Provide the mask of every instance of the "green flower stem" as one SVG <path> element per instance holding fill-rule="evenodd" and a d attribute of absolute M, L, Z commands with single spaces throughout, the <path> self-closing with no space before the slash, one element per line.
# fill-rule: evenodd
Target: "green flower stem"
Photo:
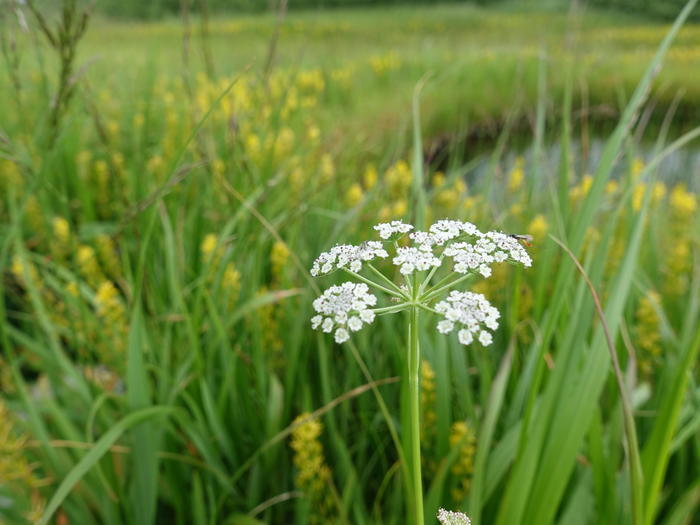
<path fill-rule="evenodd" d="M 395 305 L 387 307 L 376 308 L 372 310 L 375 314 L 380 315 L 390 313 L 396 313 L 406 309 L 408 304 L 403 303 L 401 304 Z"/>
<path fill-rule="evenodd" d="M 366 263 L 366 266 L 377 276 L 384 282 L 386 283 L 388 287 L 405 297 L 407 299 L 409 299 L 399 287 L 392 281 L 381 272 L 374 267 L 371 263 Z"/>
<path fill-rule="evenodd" d="M 419 296 L 422 295 L 425 289 L 426 288 L 436 272 L 438 270 L 439 266 L 434 266 L 430 271 L 427 276 L 421 284 L 419 290 Z M 443 258 L 441 255 L 440 259 L 440 263 L 442 263 Z"/>
<path fill-rule="evenodd" d="M 420 382 L 419 373 L 420 369 L 419 328 L 419 308 L 417 304 L 415 295 L 418 289 L 416 281 L 417 277 L 414 272 L 414 280 L 412 289 L 414 294 L 413 303 L 410 310 L 408 327 L 409 333 L 409 350 L 408 361 L 410 405 L 411 439 L 411 447 L 410 460 L 412 464 L 413 484 L 413 492 L 415 504 L 415 525 L 424 525 L 423 495 L 421 467 L 420 434 Z"/>
<path fill-rule="evenodd" d="M 446 284 L 441 286 L 437 285 L 431 289 L 430 288 L 422 298 L 421 296 L 421 301 L 429 301 L 433 299 L 439 295 L 443 292 L 455 286 L 460 283 L 473 277 L 473 274 L 469 273 L 455 280 L 451 281 Z"/>
<path fill-rule="evenodd" d="M 350 270 L 344 267 L 343 270 L 357 279 L 365 283 L 370 286 L 377 288 L 392 296 L 401 298 L 405 298 L 403 294 L 400 294 L 377 283 L 376 282 L 366 278 L 361 275 Z"/>

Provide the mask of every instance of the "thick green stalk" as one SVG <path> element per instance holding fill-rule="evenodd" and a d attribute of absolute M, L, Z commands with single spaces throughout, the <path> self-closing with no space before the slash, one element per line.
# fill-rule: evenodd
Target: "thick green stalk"
<path fill-rule="evenodd" d="M 420 355 L 418 329 L 419 309 L 416 305 L 411 307 L 409 321 L 409 354 L 408 358 L 409 378 L 410 408 L 411 434 L 411 451 L 410 456 L 412 465 L 413 481 L 413 492 L 415 503 L 415 525 L 424 525 L 424 520 L 420 441 L 420 381 L 419 377 L 420 361 Z"/>

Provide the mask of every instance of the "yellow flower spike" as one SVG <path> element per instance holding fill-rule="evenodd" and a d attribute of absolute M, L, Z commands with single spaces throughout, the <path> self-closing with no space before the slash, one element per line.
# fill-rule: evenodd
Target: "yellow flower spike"
<path fill-rule="evenodd" d="M 363 175 L 363 181 L 364 187 L 368 190 L 372 188 L 376 185 L 378 178 L 378 174 L 376 168 L 373 164 L 370 163 L 366 165 Z"/>
<path fill-rule="evenodd" d="M 307 129 L 307 137 L 309 141 L 314 142 L 318 141 L 318 140 L 320 136 L 320 130 L 317 125 L 311 124 Z"/>
<path fill-rule="evenodd" d="M 295 428 L 292 432 L 290 445 L 294 453 L 293 462 L 297 472 L 295 480 L 297 487 L 302 491 L 309 504 L 309 524 L 318 525 L 336 522 L 337 517 L 336 504 L 337 497 L 330 468 L 326 464 L 322 445 L 320 439 L 323 429 L 322 424 L 316 419 L 312 419 Z M 307 418 L 308 414 L 304 413 L 295 419 L 295 424 Z"/>
<path fill-rule="evenodd" d="M 643 377 L 649 378 L 653 370 L 654 360 L 661 355 L 661 350 L 660 320 L 658 312 L 661 302 L 660 294 L 650 289 L 640 301 L 635 314 L 635 324 L 636 346 L 639 351 L 637 358 L 640 371 Z"/>
<path fill-rule="evenodd" d="M 272 246 L 270 254 L 270 260 L 273 277 L 277 282 L 281 281 L 286 267 L 287 267 L 290 254 L 290 251 L 286 243 L 279 241 L 275 241 Z"/>
<path fill-rule="evenodd" d="M 696 195 L 686 190 L 686 185 L 681 183 L 676 185 L 671 192 L 670 197 L 670 204 L 673 216 L 678 220 L 688 220 L 696 211 L 698 206 Z"/>
<path fill-rule="evenodd" d="M 548 231 L 548 223 L 546 219 L 543 214 L 538 214 L 532 219 L 527 228 L 527 233 L 533 236 L 533 240 L 534 239 L 539 242 L 543 241 Z"/>
<path fill-rule="evenodd" d="M 353 183 L 348 189 L 345 195 L 345 202 L 348 207 L 354 207 L 362 201 L 363 195 L 363 191 L 362 186 L 358 183 Z"/>
<path fill-rule="evenodd" d="M 400 218 L 405 216 L 408 210 L 408 205 L 406 199 L 401 199 L 394 202 L 391 212 L 391 216 L 396 218 Z"/>
<path fill-rule="evenodd" d="M 449 440 L 451 447 L 459 446 L 459 453 L 457 461 L 452 466 L 451 471 L 452 475 L 457 479 L 457 486 L 452 489 L 451 494 L 455 502 L 462 502 L 467 495 L 470 487 L 473 470 L 473 463 L 475 451 L 475 445 L 476 439 L 472 430 L 465 421 L 457 421 L 451 426 Z"/>
<path fill-rule="evenodd" d="M 211 233 L 206 235 L 202 241 L 200 246 L 200 250 L 202 254 L 205 261 L 211 261 L 218 244 L 218 239 L 217 235 Z"/>
<path fill-rule="evenodd" d="M 611 195 L 616 193 L 618 191 L 619 187 L 619 183 L 615 180 L 611 180 L 606 183 L 605 190 L 606 195 Z"/>
<path fill-rule="evenodd" d="M 0 398 L 0 479 L 5 490 L 18 501 L 27 500 L 32 502 L 32 508 L 27 510 L 26 518 L 30 518 L 39 510 L 43 510 L 44 502 L 38 495 L 37 489 L 42 483 L 34 473 L 34 468 L 26 454 L 28 438 L 15 428 L 15 419 L 2 398 Z"/>
<path fill-rule="evenodd" d="M 636 158 L 632 161 L 631 168 L 631 172 L 633 179 L 636 179 L 641 173 L 644 170 L 645 166 L 644 160 L 640 158 Z"/>
<path fill-rule="evenodd" d="M 632 207 L 634 211 L 639 211 L 641 208 L 646 190 L 646 183 L 639 183 L 634 186 L 632 196 Z"/>
<path fill-rule="evenodd" d="M 30 229 L 30 233 L 34 236 L 43 237 L 45 232 L 45 228 L 44 217 L 41 205 L 35 195 L 31 195 L 27 200 L 25 207 L 25 216 L 27 220 L 27 223 Z"/>
<path fill-rule="evenodd" d="M 241 285 L 241 274 L 236 268 L 233 262 L 228 262 L 223 273 L 221 285 L 226 295 L 229 308 L 233 308 L 239 297 Z"/>
<path fill-rule="evenodd" d="M 513 168 L 508 175 L 508 190 L 513 193 L 520 189 L 522 185 L 524 178 L 525 174 L 524 169 L 524 157 L 517 157 Z"/>
<path fill-rule="evenodd" d="M 85 245 L 80 245 L 77 250 L 76 255 L 76 260 L 78 268 L 81 274 L 91 287 L 95 287 L 99 283 L 104 280 L 104 278 L 96 256 L 95 251 L 91 246 Z"/>
<path fill-rule="evenodd" d="M 320 168 L 321 182 L 325 183 L 330 182 L 333 178 L 335 174 L 335 166 L 332 157 L 328 154 L 323 154 L 321 158 L 320 164 Z"/>
<path fill-rule="evenodd" d="M 274 144 L 274 154 L 276 158 L 281 158 L 290 154 L 295 142 L 295 134 L 289 127 L 285 127 L 280 130 Z"/>
<path fill-rule="evenodd" d="M 99 258 L 105 270 L 109 276 L 116 279 L 122 275 L 122 271 L 117 248 L 112 238 L 108 235 L 104 234 L 99 234 L 95 241 Z"/>
<path fill-rule="evenodd" d="M 437 420 L 437 415 L 435 410 L 436 402 L 436 390 L 435 373 L 433 368 L 427 360 L 422 360 L 420 369 L 421 379 L 421 412 L 422 418 L 420 431 L 422 448 L 427 452 L 433 447 Z M 433 471 L 436 462 L 427 459 L 431 454 L 424 454 L 424 461 L 426 460 L 426 467 Z"/>
<path fill-rule="evenodd" d="M 432 183 L 433 187 L 438 187 L 442 186 L 445 182 L 446 178 L 444 173 L 439 171 L 433 175 L 432 179 Z"/>

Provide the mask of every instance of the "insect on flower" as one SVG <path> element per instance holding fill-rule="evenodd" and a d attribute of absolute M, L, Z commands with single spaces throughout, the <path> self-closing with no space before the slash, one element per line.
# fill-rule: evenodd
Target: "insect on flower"
<path fill-rule="evenodd" d="M 523 245 L 527 247 L 531 247 L 532 245 L 533 240 L 533 236 L 528 234 L 508 234 L 508 236 L 521 242 L 522 242 Z"/>

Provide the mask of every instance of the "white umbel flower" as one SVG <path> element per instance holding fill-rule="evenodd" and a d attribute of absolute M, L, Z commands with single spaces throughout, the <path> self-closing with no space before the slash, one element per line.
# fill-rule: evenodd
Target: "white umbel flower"
<path fill-rule="evenodd" d="M 318 314 L 311 319 L 312 329 L 320 329 L 327 334 L 335 330 L 335 341 L 340 344 L 348 340 L 350 331 L 354 332 L 360 330 L 364 324 L 371 324 L 376 316 L 370 309 L 377 304 L 377 298 L 370 293 L 367 285 L 363 283 L 346 282 L 340 285 L 330 287 L 313 302 L 313 308 Z"/>
<path fill-rule="evenodd" d="M 321 253 L 318 258 L 314 261 L 310 272 L 312 276 L 316 276 L 329 273 L 337 269 L 346 268 L 357 273 L 362 269 L 362 262 L 370 261 L 375 258 L 385 258 L 389 256 L 380 241 L 368 241 L 358 246 L 352 245 L 337 245 L 327 252 Z"/>
<path fill-rule="evenodd" d="M 471 521 L 464 513 L 452 511 L 448 511 L 440 507 L 437 517 L 441 525 L 471 525 Z"/>
<path fill-rule="evenodd" d="M 403 234 L 407 233 L 413 229 L 412 225 L 403 222 L 401 221 L 395 220 L 388 223 L 381 223 L 374 226 L 374 229 L 379 232 L 379 236 L 383 239 L 389 239 L 393 236 L 397 234 Z"/>
<path fill-rule="evenodd" d="M 477 271 L 484 277 L 488 277 L 492 274 L 490 265 L 507 261 L 520 263 L 527 267 L 531 266 L 532 261 L 529 255 L 518 241 L 504 233 L 492 231 L 481 235 L 474 243 L 466 242 L 458 242 L 448 245 L 444 251 L 444 255 L 453 259 L 454 263 L 454 271 L 458 273 L 467 273 Z"/>
<path fill-rule="evenodd" d="M 419 248 L 411 247 L 399 247 L 397 250 L 397 256 L 392 260 L 393 264 L 400 267 L 400 272 L 405 275 L 410 275 L 416 270 L 420 271 L 427 270 L 433 266 L 437 267 L 441 265 L 441 260 L 435 256 L 429 248 L 425 248 L 425 245 Z"/>
<path fill-rule="evenodd" d="M 446 299 L 436 304 L 435 309 L 439 314 L 443 315 L 445 319 L 439 322 L 437 328 L 440 333 L 450 333 L 458 323 L 461 327 L 458 334 L 459 343 L 466 345 L 471 344 L 475 336 L 484 347 L 492 344 L 492 335 L 485 328 L 493 330 L 498 328 L 499 311 L 480 293 L 452 291 Z"/>

